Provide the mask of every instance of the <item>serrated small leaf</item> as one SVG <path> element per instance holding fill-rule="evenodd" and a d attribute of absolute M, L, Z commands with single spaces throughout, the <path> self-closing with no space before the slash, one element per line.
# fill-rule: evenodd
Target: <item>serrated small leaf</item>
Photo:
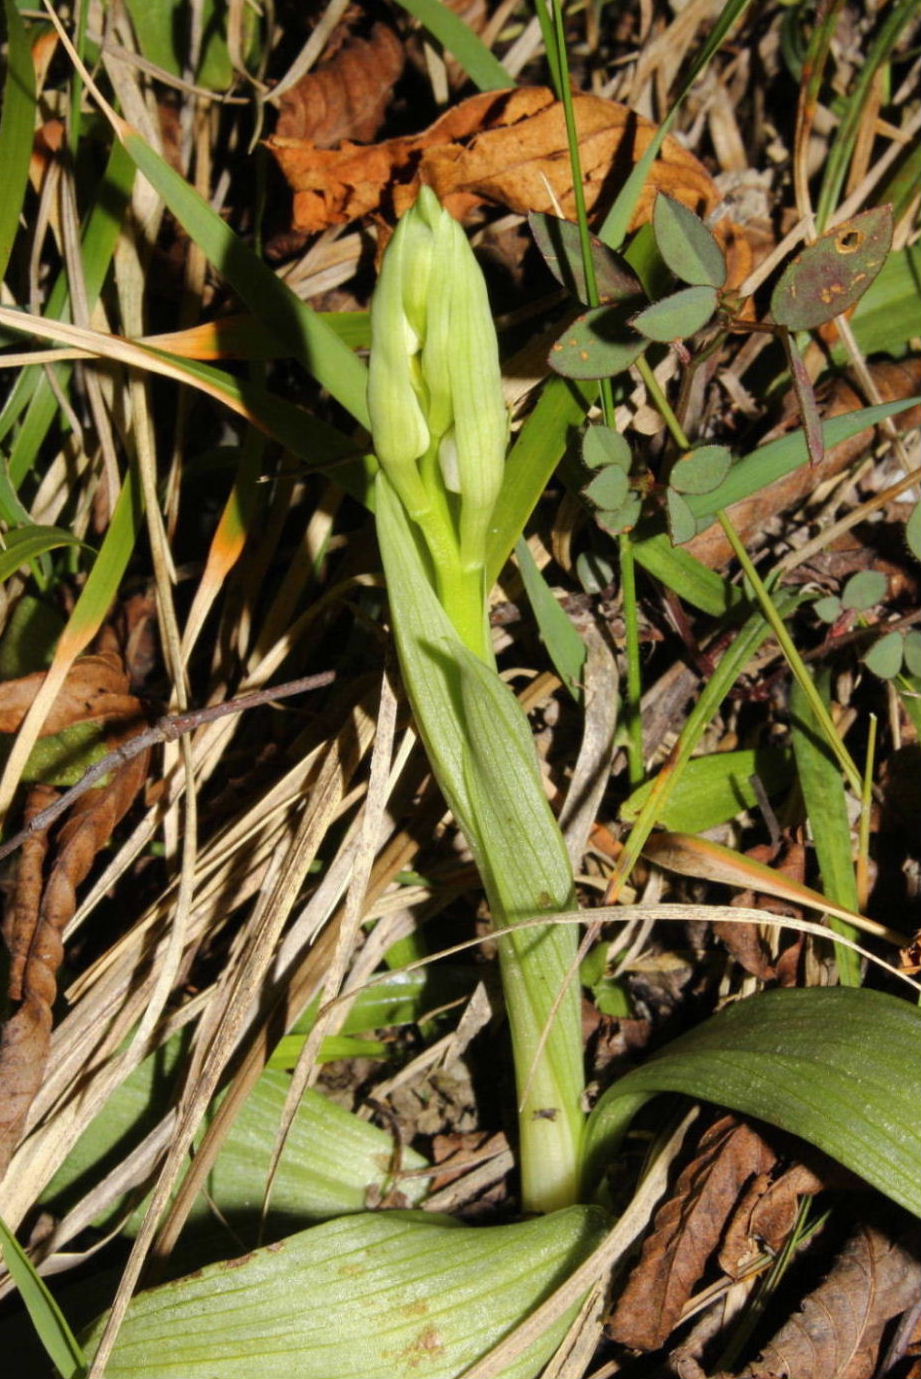
<path fill-rule="evenodd" d="M 860 611 L 866 611 L 885 599 L 888 588 L 888 582 L 885 575 L 878 571 L 864 570 L 856 573 L 847 580 L 841 595 L 842 608 Z"/>
<path fill-rule="evenodd" d="M 575 223 L 547 214 L 533 212 L 527 217 L 535 242 L 549 269 L 558 282 L 579 300 L 587 303 L 589 299 L 585 279 L 579 226 Z M 639 279 L 624 258 L 594 236 L 589 236 L 599 301 L 604 304 L 634 299 L 643 295 Z"/>
<path fill-rule="evenodd" d="M 612 428 L 602 425 L 591 425 L 585 432 L 582 443 L 582 460 L 586 466 L 593 469 L 611 465 L 618 466 L 628 475 L 632 464 L 632 454 L 628 443 L 623 435 Z"/>
<path fill-rule="evenodd" d="M 828 624 L 833 624 L 841 614 L 843 610 L 841 600 L 835 595 L 830 595 L 819 599 L 814 603 L 813 608 L 818 618 Z"/>
<path fill-rule="evenodd" d="M 649 339 L 665 343 L 690 337 L 703 327 L 713 316 L 717 303 L 717 289 L 707 285 L 685 288 L 651 305 L 632 318 L 632 326 Z"/>
<path fill-rule="evenodd" d="M 906 543 L 916 559 L 921 560 L 921 502 L 915 505 L 906 523 L 905 530 Z"/>
<path fill-rule="evenodd" d="M 901 668 L 903 657 L 903 638 L 901 632 L 893 631 L 880 638 L 864 655 L 864 663 L 873 673 L 886 680 L 894 678 Z"/>
<path fill-rule="evenodd" d="M 663 258 L 676 277 L 690 285 L 709 285 L 715 288 L 722 288 L 726 279 L 726 265 L 723 253 L 713 234 L 691 210 L 678 201 L 661 192 L 656 199 L 653 223 L 656 241 Z"/>
<path fill-rule="evenodd" d="M 580 316 L 567 328 L 550 350 L 548 361 L 550 368 L 565 377 L 580 379 L 595 379 L 612 376 L 627 371 L 647 346 L 647 340 L 631 328 L 632 308 L 628 305 L 599 307 Z"/>
<path fill-rule="evenodd" d="M 637 492 L 631 491 L 622 505 L 613 510 L 599 510 L 596 514 L 596 520 L 599 526 L 610 534 L 615 536 L 633 529 L 639 519 L 642 505 L 642 498 Z"/>
<path fill-rule="evenodd" d="M 887 205 L 867 211 L 835 227 L 797 255 L 784 271 L 772 295 L 771 308 L 775 321 L 793 331 L 815 328 L 849 309 L 863 296 L 881 270 L 891 247 L 893 230 L 892 207 Z"/>
<path fill-rule="evenodd" d="M 903 654 L 905 667 L 909 674 L 915 677 L 921 677 L 921 632 L 913 629 L 904 635 Z"/>
<path fill-rule="evenodd" d="M 629 479 L 625 472 L 614 464 L 601 470 L 584 490 L 585 496 L 599 508 L 610 511 L 618 509 L 623 505 L 629 490 Z"/>
<path fill-rule="evenodd" d="M 691 451 L 674 465 L 669 476 L 669 487 L 683 494 L 703 495 L 714 490 L 726 477 L 732 462 L 732 454 L 726 446 L 713 444 L 699 447 Z"/>
<path fill-rule="evenodd" d="M 677 546 L 691 540 L 696 535 L 697 527 L 696 519 L 682 496 L 670 487 L 666 494 L 667 513 L 669 532 L 673 544 Z"/>

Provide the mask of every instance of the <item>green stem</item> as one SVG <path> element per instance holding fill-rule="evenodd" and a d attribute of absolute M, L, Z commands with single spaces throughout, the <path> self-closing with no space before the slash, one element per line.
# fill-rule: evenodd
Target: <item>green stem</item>
<path fill-rule="evenodd" d="M 690 443 L 651 367 L 643 355 L 636 360 L 636 366 L 655 405 L 679 449 L 686 450 L 690 449 Z"/>
<path fill-rule="evenodd" d="M 793 642 L 785 623 L 775 607 L 768 590 L 758 574 L 733 524 L 725 511 L 719 510 L 717 517 L 759 602 L 764 616 L 770 625 L 785 657 L 812 710 L 829 746 L 839 762 L 849 783 L 859 798 L 862 790 L 861 775 L 840 737 L 829 712 L 810 675 L 806 666 Z"/>

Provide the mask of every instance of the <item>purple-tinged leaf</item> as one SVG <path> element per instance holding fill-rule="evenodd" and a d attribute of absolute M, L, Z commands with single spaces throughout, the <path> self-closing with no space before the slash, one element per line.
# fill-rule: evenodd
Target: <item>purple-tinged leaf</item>
<path fill-rule="evenodd" d="M 693 335 L 711 319 L 717 306 L 717 292 L 713 286 L 701 285 L 683 289 L 651 305 L 632 318 L 632 326 L 643 335 L 655 341 L 666 343 L 687 338 Z"/>
<path fill-rule="evenodd" d="M 579 300 L 587 303 L 589 299 L 586 284 L 579 227 L 575 223 L 542 213 L 531 213 L 528 218 L 535 243 L 557 281 Z M 595 237 L 591 235 L 591 251 L 599 302 L 605 304 L 640 298 L 644 295 L 638 278 L 624 258 Z"/>
<path fill-rule="evenodd" d="M 817 466 L 824 459 L 825 449 L 822 423 L 816 402 L 811 380 L 803 360 L 792 336 L 786 330 L 783 334 L 794 390 L 800 410 L 810 463 Z"/>
<path fill-rule="evenodd" d="M 771 298 L 771 308 L 775 321 L 793 331 L 815 328 L 847 310 L 857 302 L 870 286 L 882 268 L 891 247 L 893 230 L 892 206 L 886 205 L 865 212 L 837 226 L 802 251 L 784 270 Z"/>
<path fill-rule="evenodd" d="M 713 234 L 691 210 L 678 201 L 659 191 L 655 204 L 653 225 L 657 246 L 666 264 L 681 281 L 693 285 L 708 285 L 718 289 L 724 286 L 726 279 L 726 265 L 723 253 Z"/>

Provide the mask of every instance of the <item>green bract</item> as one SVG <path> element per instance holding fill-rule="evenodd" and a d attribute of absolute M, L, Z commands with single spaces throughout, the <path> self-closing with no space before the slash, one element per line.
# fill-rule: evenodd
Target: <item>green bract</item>
<path fill-rule="evenodd" d="M 442 581 L 450 580 L 452 563 L 458 571 L 482 570 L 489 524 L 502 481 L 508 430 L 494 326 L 482 275 L 462 229 L 426 186 L 413 207 L 402 218 L 385 255 L 371 310 L 373 348 L 370 356 L 368 401 L 376 454 L 408 511 L 423 531 Z"/>

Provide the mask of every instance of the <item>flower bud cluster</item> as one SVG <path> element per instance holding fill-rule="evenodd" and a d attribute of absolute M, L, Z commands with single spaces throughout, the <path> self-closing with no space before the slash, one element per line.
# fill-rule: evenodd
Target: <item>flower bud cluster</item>
<path fill-rule="evenodd" d="M 490 520 L 502 482 L 509 422 L 502 394 L 496 335 L 483 277 L 462 229 L 425 186 L 413 207 L 403 216 L 386 251 L 371 310 L 372 337 L 368 396 L 374 444 L 378 459 L 408 511 L 428 538 L 437 513 L 448 513 L 461 571 L 483 567 Z"/>

